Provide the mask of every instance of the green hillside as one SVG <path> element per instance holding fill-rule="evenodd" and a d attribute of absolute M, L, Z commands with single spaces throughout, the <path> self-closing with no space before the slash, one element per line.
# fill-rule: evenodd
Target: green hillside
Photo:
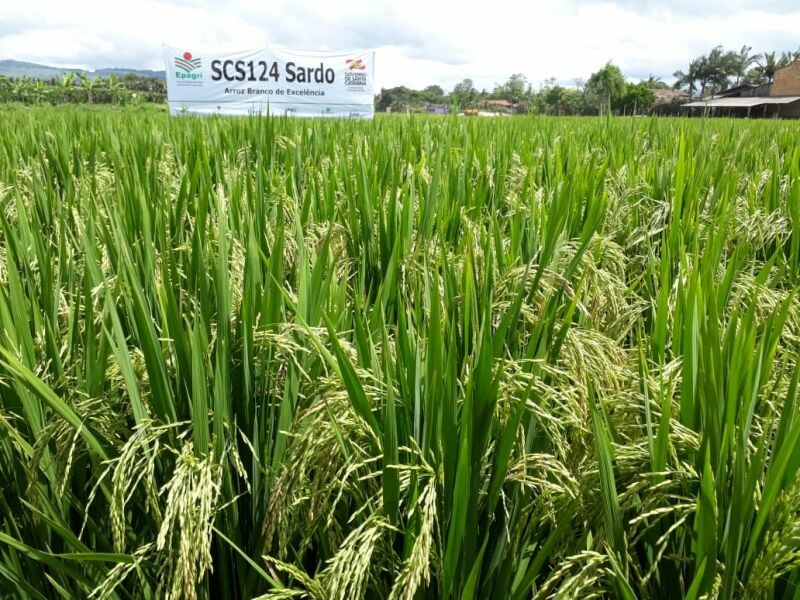
<path fill-rule="evenodd" d="M 130 73 L 134 73 L 140 76 L 164 79 L 164 71 L 144 70 L 125 68 L 104 68 L 92 71 L 49 66 L 29 62 L 13 60 L 0 60 L 0 76 L 15 78 L 27 77 L 33 79 L 49 79 L 58 78 L 67 73 L 86 73 L 90 78 L 101 77 L 107 77 L 112 74 L 120 76 Z"/>

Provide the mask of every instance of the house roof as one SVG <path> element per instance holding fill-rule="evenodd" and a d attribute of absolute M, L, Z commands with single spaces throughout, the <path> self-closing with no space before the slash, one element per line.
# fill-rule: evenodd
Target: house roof
<path fill-rule="evenodd" d="M 765 97 L 730 97 L 706 99 L 687 103 L 682 105 L 684 107 L 749 107 L 770 104 L 788 104 L 800 100 L 800 96 Z"/>
<path fill-rule="evenodd" d="M 503 99 L 500 99 L 496 100 L 487 100 L 484 104 L 497 106 L 512 107 L 513 103 L 507 100 Z"/>
<path fill-rule="evenodd" d="M 795 59 L 790 63 L 776 70 L 776 73 L 780 71 L 783 71 L 790 68 L 790 67 L 794 67 L 796 63 L 800 62 L 800 59 Z"/>
<path fill-rule="evenodd" d="M 679 102 L 689 100 L 689 94 L 683 90 L 665 89 L 653 89 L 652 92 L 653 92 L 655 104 L 667 104 L 675 102 Z"/>
<path fill-rule="evenodd" d="M 741 84 L 739 85 L 735 86 L 719 92 L 712 97 L 715 98 L 730 97 L 740 95 L 742 91 L 747 91 L 759 86 L 752 84 Z"/>

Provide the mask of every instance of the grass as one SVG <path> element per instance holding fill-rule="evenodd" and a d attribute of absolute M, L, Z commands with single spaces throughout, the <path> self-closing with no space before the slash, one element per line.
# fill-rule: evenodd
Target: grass
<path fill-rule="evenodd" d="M 165 114 L 39 109 L 6 112 L 0 134 L 0 553 L 0 596 L 17 598 L 641 598 L 800 598 L 800 410 L 798 403 L 800 322 L 800 156 L 797 123 L 728 120 L 381 117 L 372 122 L 168 118 Z"/>

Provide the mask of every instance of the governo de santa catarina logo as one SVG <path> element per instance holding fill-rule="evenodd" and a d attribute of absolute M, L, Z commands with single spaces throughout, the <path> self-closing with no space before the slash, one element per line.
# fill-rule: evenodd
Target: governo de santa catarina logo
<path fill-rule="evenodd" d="M 359 92 L 363 90 L 367 84 L 367 80 L 366 65 L 364 60 L 360 58 L 352 58 L 346 60 L 347 69 L 344 74 L 344 80 L 345 86 L 349 91 Z"/>
<path fill-rule="evenodd" d="M 346 62 L 348 69 L 352 71 L 355 70 L 365 70 L 366 66 L 364 63 L 363 59 L 347 59 Z"/>
<path fill-rule="evenodd" d="M 202 58 L 193 56 L 190 52 L 186 51 L 180 56 L 174 56 L 174 63 L 176 68 L 175 72 L 175 76 L 179 83 L 184 84 L 193 84 L 197 85 L 202 83 Z"/>

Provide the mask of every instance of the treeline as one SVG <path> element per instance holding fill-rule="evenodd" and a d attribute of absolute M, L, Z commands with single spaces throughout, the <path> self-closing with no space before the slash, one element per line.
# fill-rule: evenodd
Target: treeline
<path fill-rule="evenodd" d="M 654 77 L 638 83 L 626 82 L 618 66 L 608 63 L 585 82 L 578 80 L 571 86 L 560 85 L 553 77 L 535 89 L 523 74 L 514 74 L 505 83 L 497 85 L 490 91 L 484 89 L 478 90 L 471 79 L 465 79 L 447 93 L 438 85 L 429 86 L 422 90 L 414 90 L 403 86 L 381 90 L 376 99 L 377 111 L 400 112 L 425 112 L 429 105 L 446 105 L 449 112 L 487 109 L 495 112 L 575 115 L 603 113 L 609 108 L 615 112 L 628 114 L 649 112 L 656 104 L 656 90 L 666 90 L 670 87 L 664 82 Z"/>
<path fill-rule="evenodd" d="M 25 104 L 63 104 L 74 103 L 97 104 L 128 104 L 145 102 L 162 103 L 166 101 L 165 81 L 156 78 L 142 77 L 133 73 L 120 76 L 114 75 L 91 78 L 85 73 L 68 73 L 59 78 L 46 80 L 25 78 L 11 78 L 0 76 L 0 102 L 13 102 Z"/>
<path fill-rule="evenodd" d="M 774 51 L 761 54 L 752 53 L 752 47 L 744 45 L 737 51 L 726 50 L 721 46 L 716 46 L 708 53 L 693 59 L 685 71 L 681 70 L 674 72 L 676 89 L 685 89 L 691 97 L 711 95 L 742 84 L 765 85 L 771 83 L 777 70 L 787 66 L 800 58 L 800 49 L 778 53 Z"/>
<path fill-rule="evenodd" d="M 471 79 L 465 79 L 447 93 L 439 85 L 431 85 L 420 91 L 401 86 L 382 90 L 376 99 L 376 109 L 380 111 L 401 112 L 425 112 L 430 104 L 446 105 L 449 112 L 488 109 L 498 112 L 529 113 L 566 115 L 601 114 L 609 110 L 620 114 L 675 113 L 682 103 L 696 96 L 711 95 L 742 84 L 761 85 L 771 83 L 776 71 L 800 59 L 800 50 L 754 54 L 751 47 L 746 45 L 738 50 L 726 50 L 720 45 L 693 60 L 685 71 L 680 69 L 673 74 L 674 82 L 671 86 L 654 75 L 637 83 L 628 82 L 618 67 L 610 63 L 591 75 L 587 81 L 576 80 L 572 86 L 559 85 L 554 78 L 547 80 L 535 89 L 523 74 L 514 74 L 505 83 L 496 85 L 492 90 L 477 89 Z M 685 95 L 670 92 L 685 92 Z"/>

